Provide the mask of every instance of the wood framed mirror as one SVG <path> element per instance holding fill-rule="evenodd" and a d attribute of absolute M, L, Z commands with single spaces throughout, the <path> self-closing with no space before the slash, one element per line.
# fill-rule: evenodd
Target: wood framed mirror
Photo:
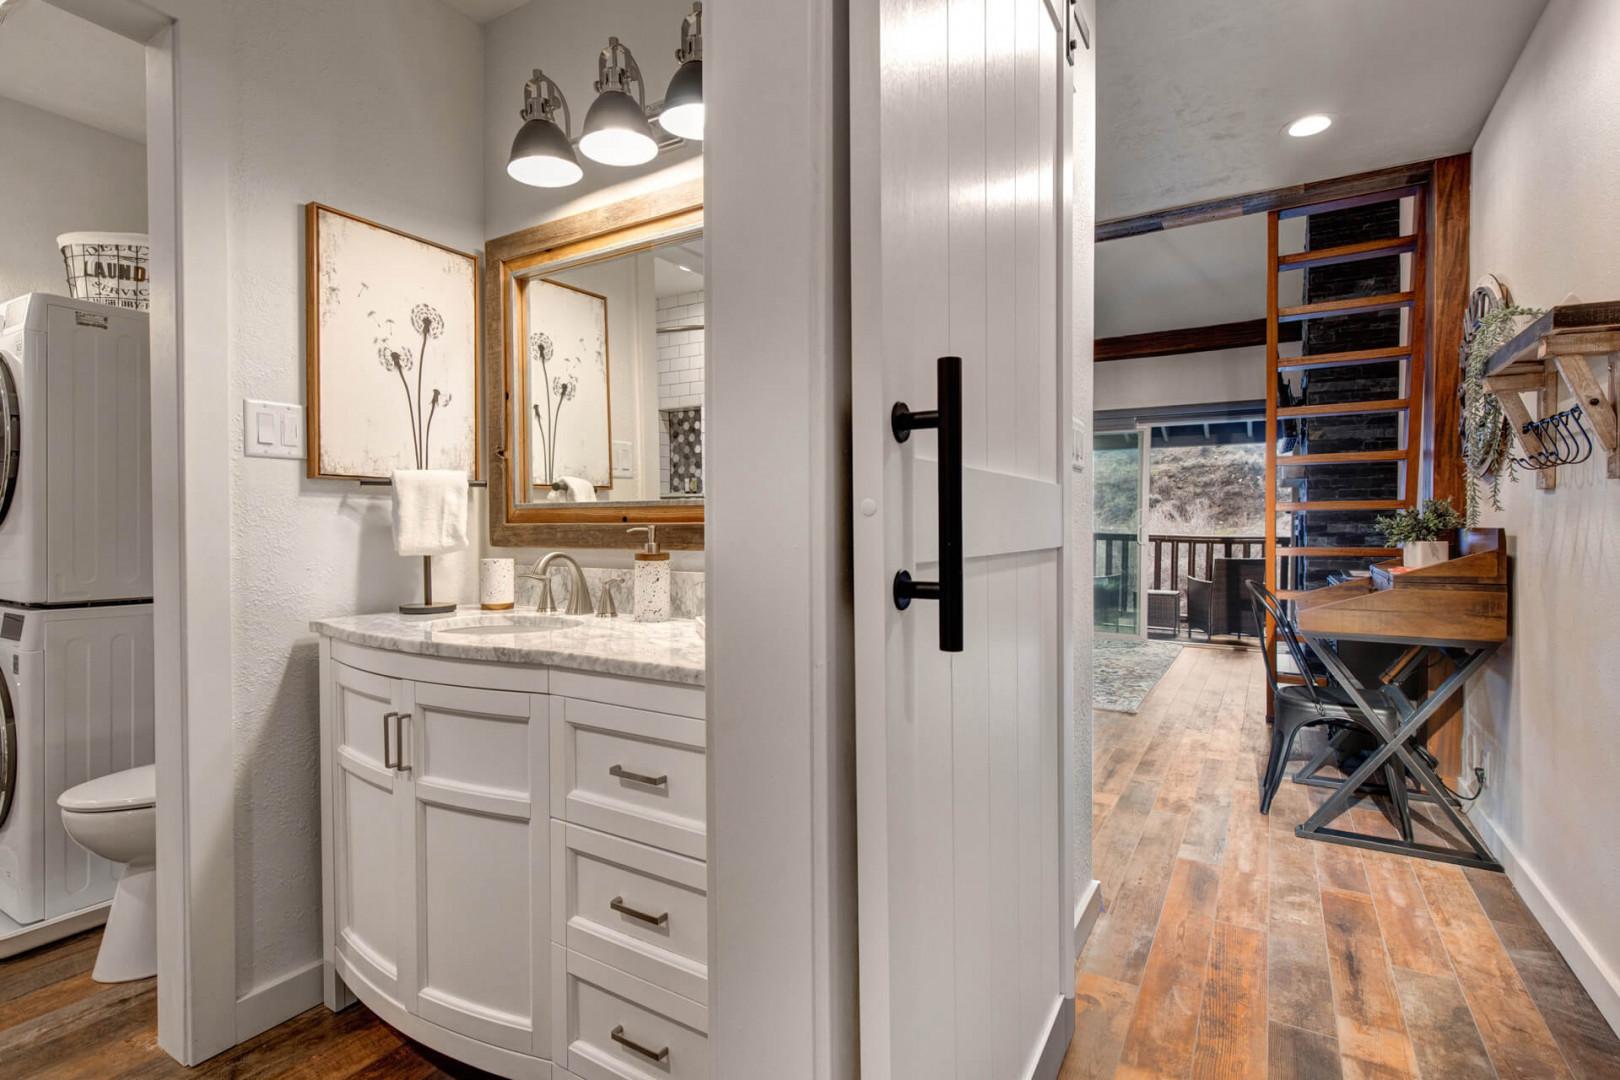
<path fill-rule="evenodd" d="M 487 436 L 490 449 L 490 541 L 497 546 L 635 548 L 645 540 L 628 529 L 656 524 L 660 546 L 670 549 L 703 548 L 703 214 L 701 181 L 693 181 L 502 236 L 486 244 L 483 299 Z"/>

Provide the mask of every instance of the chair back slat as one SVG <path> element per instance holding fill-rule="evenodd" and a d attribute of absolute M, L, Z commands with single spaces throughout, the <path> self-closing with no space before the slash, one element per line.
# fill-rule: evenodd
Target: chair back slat
<path fill-rule="evenodd" d="M 1307 658 L 1306 650 L 1310 647 L 1297 637 L 1290 619 L 1284 612 L 1280 603 L 1262 582 L 1251 579 L 1247 581 L 1257 626 L 1263 634 L 1267 613 L 1277 627 L 1278 634 L 1286 645 L 1312 701 L 1319 704 L 1321 700 Z M 1271 649 L 1261 648 L 1268 676 L 1274 695 L 1281 693 Z"/>

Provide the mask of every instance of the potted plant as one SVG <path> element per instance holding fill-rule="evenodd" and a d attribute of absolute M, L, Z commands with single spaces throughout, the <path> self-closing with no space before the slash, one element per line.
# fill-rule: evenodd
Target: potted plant
<path fill-rule="evenodd" d="M 1402 547 L 1404 567 L 1415 569 L 1446 561 L 1450 556 L 1450 542 L 1442 537 L 1465 525 L 1462 517 L 1445 498 L 1426 500 L 1420 507 L 1401 510 L 1376 518 L 1374 524 L 1389 545 Z"/>

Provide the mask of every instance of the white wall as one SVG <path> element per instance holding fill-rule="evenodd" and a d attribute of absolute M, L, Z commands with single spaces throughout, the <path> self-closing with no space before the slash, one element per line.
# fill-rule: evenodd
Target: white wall
<path fill-rule="evenodd" d="M 646 103 L 661 100 L 676 67 L 682 20 L 691 9 L 691 0 L 533 0 L 529 3 L 485 25 L 484 175 L 487 237 L 498 237 L 550 218 L 580 212 L 652 186 L 663 186 L 701 174 L 701 143 L 665 151 L 647 165 L 632 169 L 601 166 L 578 154 L 585 176 L 580 184 L 562 189 L 538 189 L 514 182 L 505 172 L 506 160 L 518 126 L 524 84 L 537 66 L 560 85 L 572 112 L 571 134 L 577 138 L 593 99 L 598 55 L 613 34 L 631 49 L 646 80 Z"/>
<path fill-rule="evenodd" d="M 1094 365 L 1095 407 L 1097 411 L 1140 407 L 1216 403 L 1262 399 L 1266 392 L 1266 370 L 1264 346 L 1173 356 L 1111 361 Z"/>
<path fill-rule="evenodd" d="M 146 162 L 144 145 L 0 96 L 0 300 L 34 291 L 67 292 L 63 261 L 54 239 L 62 232 L 84 230 L 144 232 L 146 228 Z M 143 92 L 139 84 L 129 88 L 132 95 Z"/>
<path fill-rule="evenodd" d="M 230 586 L 233 622 L 239 995 L 262 988 L 320 958 L 317 641 L 306 627 L 312 616 L 389 609 L 420 594 L 420 560 L 398 558 L 392 550 L 390 499 L 347 482 L 306 480 L 303 462 L 240 458 L 240 398 L 304 402 L 303 203 L 315 200 L 467 251 L 482 248 L 482 40 L 478 27 L 439 0 L 233 1 L 231 54 L 215 58 L 232 69 L 231 144 L 217 149 L 229 159 L 230 336 L 217 361 L 230 364 L 233 418 Z M 467 554 L 437 559 L 439 596 L 473 598 L 484 514 L 480 498 L 471 511 L 477 533 Z"/>
<path fill-rule="evenodd" d="M 1468 698 L 1468 732 L 1490 751 L 1491 775 L 1474 817 L 1483 816 L 1514 879 L 1610 1022 L 1620 1029 L 1620 923 L 1614 901 L 1620 894 L 1620 834 L 1612 825 L 1620 813 L 1620 667 L 1612 659 L 1620 634 L 1620 562 L 1613 547 L 1620 536 L 1620 481 L 1606 480 L 1601 452 L 1583 466 L 1559 470 L 1557 492 L 1539 492 L 1532 481 L 1506 486 L 1505 513 L 1488 514 L 1484 523 L 1506 528 L 1515 557 L 1513 637 Z M 1573 293 L 1587 302 L 1620 299 L 1620 205 L 1615 185 L 1620 163 L 1620 7 L 1610 0 L 1551 0 L 1473 149 L 1471 274 L 1498 274 L 1521 303 L 1549 307 Z"/>

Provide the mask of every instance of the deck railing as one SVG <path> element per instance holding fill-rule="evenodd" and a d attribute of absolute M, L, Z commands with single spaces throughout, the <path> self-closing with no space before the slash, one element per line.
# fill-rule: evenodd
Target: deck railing
<path fill-rule="evenodd" d="M 1150 589 L 1179 590 L 1188 576 L 1210 580 L 1214 557 L 1237 558 L 1264 557 L 1264 536 L 1218 536 L 1150 534 L 1147 539 L 1145 555 Z M 1131 533 L 1094 532 L 1094 575 L 1101 577 L 1123 572 L 1128 564 L 1130 545 L 1136 543 L 1136 535 Z"/>

